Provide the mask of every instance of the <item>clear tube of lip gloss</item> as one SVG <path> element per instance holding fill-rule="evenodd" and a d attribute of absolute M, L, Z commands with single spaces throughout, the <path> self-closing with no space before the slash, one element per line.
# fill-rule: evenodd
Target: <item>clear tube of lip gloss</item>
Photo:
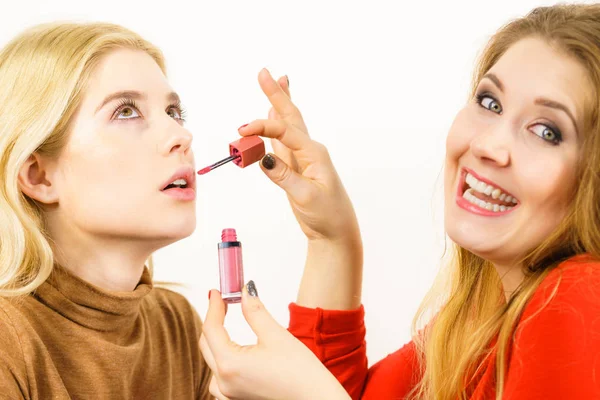
<path fill-rule="evenodd" d="M 221 241 L 218 245 L 219 271 L 220 275 L 220 289 L 223 300 L 227 303 L 237 303 L 241 302 L 242 289 L 244 284 L 242 254 L 242 248 L 241 244 L 237 239 L 237 235 L 235 229 L 223 229 L 221 237 Z"/>

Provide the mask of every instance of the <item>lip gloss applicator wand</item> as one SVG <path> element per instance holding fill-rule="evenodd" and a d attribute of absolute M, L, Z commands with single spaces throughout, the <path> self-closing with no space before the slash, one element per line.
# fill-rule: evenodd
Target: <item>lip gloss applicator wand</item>
<path fill-rule="evenodd" d="M 259 136 L 248 136 L 240 139 L 229 144 L 229 150 L 230 156 L 223 159 L 198 171 L 198 175 L 203 175 L 223 165 L 232 161 L 239 167 L 244 168 L 262 159 L 265 154 L 265 147 L 264 142 Z"/>

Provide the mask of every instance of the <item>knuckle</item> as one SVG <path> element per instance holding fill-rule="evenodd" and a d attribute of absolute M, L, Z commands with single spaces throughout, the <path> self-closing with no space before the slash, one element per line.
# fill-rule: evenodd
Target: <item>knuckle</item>
<path fill-rule="evenodd" d="M 219 364 L 217 368 L 217 373 L 220 379 L 221 383 L 226 385 L 236 379 L 239 373 L 236 364 L 227 359 L 223 359 Z"/>
<path fill-rule="evenodd" d="M 292 127 L 291 126 L 287 121 L 283 120 L 278 120 L 278 126 L 281 133 L 281 135 L 283 135 L 287 133 Z"/>
<path fill-rule="evenodd" d="M 301 112 L 299 108 L 294 104 L 292 103 L 291 107 L 291 111 L 292 115 L 297 116 L 301 116 Z"/>
<path fill-rule="evenodd" d="M 301 195 L 298 197 L 297 201 L 298 203 L 308 207 L 309 206 L 315 202 L 316 200 L 320 198 L 320 191 L 314 187 L 310 189 L 303 191 Z"/>
<path fill-rule="evenodd" d="M 281 115 L 285 118 L 293 117 L 297 117 L 301 115 L 299 108 L 292 103 L 287 106 L 283 108 Z"/>
<path fill-rule="evenodd" d="M 319 156 L 323 157 L 325 159 L 329 159 L 330 157 L 329 151 L 326 146 L 319 142 L 313 141 L 315 146 L 315 149 Z"/>
<path fill-rule="evenodd" d="M 264 306 L 258 302 L 251 302 L 253 303 L 249 305 L 248 310 L 248 311 L 253 312 L 259 312 L 263 310 L 264 310 Z"/>
<path fill-rule="evenodd" d="M 265 132 L 269 137 L 274 138 L 280 140 L 286 133 L 288 128 L 288 124 L 284 120 L 278 119 L 270 119 L 265 122 Z"/>
<path fill-rule="evenodd" d="M 268 118 L 272 120 L 279 118 L 279 116 L 278 114 L 273 107 L 271 107 L 268 114 Z"/>
<path fill-rule="evenodd" d="M 285 182 L 290 177 L 292 172 L 290 168 L 289 167 L 285 167 L 280 169 L 278 173 L 273 177 L 274 181 L 279 182 Z M 250 309 L 255 311 L 260 309 L 262 306 L 259 304 L 251 304 Z"/>
<path fill-rule="evenodd" d="M 218 390 L 224 395 L 228 397 L 234 397 L 233 394 L 233 386 L 232 384 L 228 382 L 227 378 L 220 376 L 220 378 L 218 384 Z"/>

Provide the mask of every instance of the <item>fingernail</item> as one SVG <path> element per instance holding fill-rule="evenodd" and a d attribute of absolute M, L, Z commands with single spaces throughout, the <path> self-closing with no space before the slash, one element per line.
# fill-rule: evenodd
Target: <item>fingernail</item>
<path fill-rule="evenodd" d="M 241 126 L 238 128 L 238 130 L 242 129 L 247 126 L 249 125 L 247 124 L 245 124 Z"/>
<path fill-rule="evenodd" d="M 213 290 L 209 290 L 208 295 L 208 296 L 209 301 L 211 296 L 212 291 Z"/>
<path fill-rule="evenodd" d="M 275 166 L 275 159 L 272 155 L 268 154 L 264 156 L 261 162 L 264 167 L 268 170 L 272 170 Z"/>
<path fill-rule="evenodd" d="M 247 290 L 249 295 L 253 297 L 258 297 L 257 289 L 253 280 L 249 280 L 247 284 Z"/>
<path fill-rule="evenodd" d="M 286 75 L 287 85 L 289 89 L 289 77 Z"/>

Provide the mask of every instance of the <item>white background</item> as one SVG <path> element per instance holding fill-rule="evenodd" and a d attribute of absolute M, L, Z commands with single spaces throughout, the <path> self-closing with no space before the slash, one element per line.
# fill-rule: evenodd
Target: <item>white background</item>
<path fill-rule="evenodd" d="M 197 168 L 203 167 L 228 155 L 228 143 L 237 139 L 237 127 L 254 119 L 266 117 L 269 106 L 255 79 L 261 67 L 268 67 L 276 77 L 288 73 L 293 99 L 302 111 L 312 137 L 326 145 L 355 205 L 362 231 L 365 250 L 364 294 L 369 361 L 370 365 L 411 339 L 409 328 L 413 314 L 439 268 L 443 247 L 442 171 L 445 136 L 457 111 L 466 101 L 475 58 L 491 34 L 510 19 L 521 16 L 534 7 L 554 3 L 540 0 L 472 1 L 199 1 L 159 2 L 139 1 L 1 1 L 0 45 L 30 25 L 54 20 L 103 21 L 125 25 L 160 47 L 166 56 L 170 83 L 181 96 L 188 113 L 187 127 L 193 132 Z M 260 297 L 277 320 L 287 327 L 289 302 L 294 302 L 304 263 L 306 242 L 289 208 L 284 193 L 263 175 L 257 164 L 243 170 L 231 164 L 198 179 L 198 226 L 194 235 L 156 253 L 155 279 L 185 283 L 184 292 L 203 317 L 206 313 L 208 289 L 218 287 L 217 245 L 222 227 L 235 227 L 243 244 L 246 279 L 255 279 Z M 254 337 L 242 318 L 239 306 L 230 306 L 226 325 L 233 339 L 252 344 Z"/>

